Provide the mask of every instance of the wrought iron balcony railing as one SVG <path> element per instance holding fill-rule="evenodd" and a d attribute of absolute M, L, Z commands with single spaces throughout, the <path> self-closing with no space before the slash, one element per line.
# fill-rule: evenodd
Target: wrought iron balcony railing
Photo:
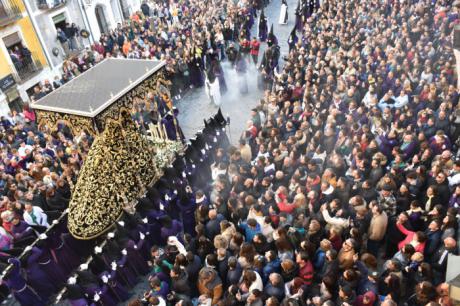
<path fill-rule="evenodd" d="M 33 53 L 28 56 L 24 56 L 21 60 L 14 62 L 14 67 L 16 72 L 15 75 L 16 81 L 19 83 L 23 83 L 38 74 L 43 68 L 41 63 L 36 54 Z"/>
<path fill-rule="evenodd" d="M 65 0 L 37 0 L 37 5 L 39 9 L 44 10 L 49 10 L 64 6 L 65 5 L 67 1 Z"/>
<path fill-rule="evenodd" d="M 12 1 L 6 0 L 0 1 L 0 27 L 5 26 L 15 21 L 20 18 L 22 14 L 20 8 Z"/>

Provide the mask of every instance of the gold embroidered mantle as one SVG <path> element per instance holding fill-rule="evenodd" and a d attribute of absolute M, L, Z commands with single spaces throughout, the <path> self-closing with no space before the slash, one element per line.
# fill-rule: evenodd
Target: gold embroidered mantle
<path fill-rule="evenodd" d="M 143 182 L 152 182 L 155 176 L 156 170 L 154 164 L 153 153 L 149 147 L 147 142 L 137 131 L 128 111 L 124 110 L 120 116 L 119 120 L 108 119 L 103 133 L 96 138 L 81 171 L 79 179 L 75 187 L 69 207 L 69 216 L 68 227 L 71 234 L 78 239 L 92 239 L 107 231 L 121 216 L 123 212 L 123 204 L 136 199 L 144 192 Z"/>
<path fill-rule="evenodd" d="M 82 167 L 70 201 L 68 215 L 68 229 L 73 236 L 78 239 L 93 239 L 110 230 L 115 222 L 122 216 L 123 212 L 132 209 L 138 198 L 144 194 L 147 185 L 153 185 L 162 174 L 161 168 L 171 164 L 176 153 L 182 150 L 182 143 L 162 139 L 150 140 L 139 132 L 131 116 L 131 112 L 139 102 L 145 102 L 149 92 L 157 97 L 170 98 L 169 88 L 170 82 L 165 78 L 163 65 L 153 73 L 147 76 L 142 81 L 137 82 L 103 110 L 94 115 L 80 115 L 67 113 L 60 108 L 47 107 L 42 105 L 37 111 L 37 118 L 40 126 L 49 132 L 57 129 L 58 125 L 63 123 L 71 129 L 75 136 L 83 132 L 93 135 L 95 139 Z"/>

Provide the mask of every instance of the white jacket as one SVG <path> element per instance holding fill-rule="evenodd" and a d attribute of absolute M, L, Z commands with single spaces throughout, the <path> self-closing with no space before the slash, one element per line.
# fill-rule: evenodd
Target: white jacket
<path fill-rule="evenodd" d="M 37 206 L 33 206 L 32 209 L 36 219 L 36 223 L 35 221 L 34 223 L 30 213 L 26 211 L 24 211 L 23 215 L 24 221 L 30 225 L 39 225 L 47 227 L 49 227 L 49 225 L 47 221 L 47 216 L 41 208 Z"/>

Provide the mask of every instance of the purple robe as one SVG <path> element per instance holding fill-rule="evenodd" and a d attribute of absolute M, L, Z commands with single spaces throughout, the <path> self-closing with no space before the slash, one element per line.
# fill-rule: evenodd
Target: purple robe
<path fill-rule="evenodd" d="M 214 68 L 213 68 L 215 76 L 216 76 L 219 82 L 219 87 L 221 95 L 224 95 L 227 91 L 228 90 L 225 79 L 224 72 L 222 68 L 218 62 L 217 62 L 214 64 Z"/>
<path fill-rule="evenodd" d="M 295 19 L 295 27 L 297 31 L 301 32 L 303 28 L 303 22 L 301 13 L 296 12 L 295 15 L 296 16 Z"/>
<path fill-rule="evenodd" d="M 35 235 L 31 227 L 24 221 L 21 221 L 17 224 L 12 226 L 12 233 L 15 239 L 15 243 L 18 240 L 29 237 L 33 237 Z"/>
<path fill-rule="evenodd" d="M 168 114 L 161 120 L 162 125 L 164 125 L 168 139 L 173 140 L 177 140 L 177 135 L 176 126 L 174 122 L 174 117 Z"/>
<path fill-rule="evenodd" d="M 99 293 L 101 299 L 102 305 L 117 305 L 118 299 L 113 293 L 113 290 L 107 285 L 103 285 L 100 292 Z"/>
<path fill-rule="evenodd" d="M 16 300 L 23 306 L 45 306 L 45 304 L 38 294 L 30 287 L 26 283 L 20 272 L 20 264 L 19 260 L 15 258 L 12 258 L 7 261 L 12 264 L 13 264 L 13 268 L 4 280 L 4 281 L 8 287 L 12 292 Z"/>
<path fill-rule="evenodd" d="M 125 245 L 127 252 L 128 259 L 128 263 L 130 267 L 138 276 L 142 276 L 147 274 L 149 270 L 149 268 L 147 262 L 143 257 L 137 248 L 137 246 L 133 240 L 129 240 L 127 244 L 128 245 Z"/>
<path fill-rule="evenodd" d="M 393 149 L 398 143 L 399 142 L 395 139 L 391 139 L 384 135 L 380 135 L 382 136 L 379 136 L 380 143 L 379 148 L 380 152 L 384 154 L 387 158 L 392 159 L 392 155 L 391 153 Z"/>
<path fill-rule="evenodd" d="M 172 220 L 172 223 L 170 228 L 162 227 L 161 230 L 161 238 L 165 244 L 169 236 L 176 236 L 176 238 L 181 231 L 182 231 L 182 227 L 181 223 L 177 220 Z"/>
<path fill-rule="evenodd" d="M 201 58 L 198 58 L 194 56 L 191 60 L 189 64 L 190 80 L 194 87 L 202 87 L 204 84 L 204 78 L 203 71 L 202 62 Z"/>
<path fill-rule="evenodd" d="M 109 291 L 112 296 L 112 298 L 120 302 L 126 301 L 130 296 L 130 295 L 127 289 L 118 282 L 116 280 L 117 271 L 111 271 L 110 273 L 106 271 L 102 273 L 101 272 L 100 277 L 105 276 L 109 279 L 107 284 L 110 290 Z"/>
<path fill-rule="evenodd" d="M 180 207 L 181 213 L 181 217 L 183 225 L 184 231 L 184 232 L 190 234 L 193 238 L 196 234 L 195 227 L 196 223 L 195 218 L 195 211 L 197 206 L 193 194 L 192 197 L 189 199 L 185 201 L 179 201 L 178 204 L 179 209 Z"/>
<path fill-rule="evenodd" d="M 30 286 L 33 287 L 44 301 L 48 300 L 48 298 L 60 289 L 59 284 L 53 283 L 53 281 L 41 267 L 39 263 L 39 259 L 43 252 L 43 251 L 36 247 L 33 247 L 30 255 L 27 261 L 27 270 L 26 268 L 27 276 L 27 281 Z"/>
<path fill-rule="evenodd" d="M 107 285 L 100 287 L 96 284 L 91 283 L 86 285 L 85 286 L 84 284 L 83 289 L 88 296 L 89 296 L 90 300 L 93 300 L 96 293 L 99 295 L 100 299 L 101 300 L 97 301 L 103 305 L 117 305 L 117 302 L 115 298 L 113 298 Z"/>
<path fill-rule="evenodd" d="M 89 302 L 84 295 L 83 290 L 81 286 L 74 284 L 76 285 L 67 285 L 66 287 L 65 298 L 68 303 L 72 306 L 94 306 L 94 303 L 89 304 Z"/>
<path fill-rule="evenodd" d="M 136 276 L 128 264 L 128 256 L 124 255 L 121 259 L 117 261 L 117 280 L 124 284 L 125 288 L 131 288 L 135 286 L 137 282 L 137 280 Z"/>
<path fill-rule="evenodd" d="M 180 215 L 180 210 L 179 210 L 177 205 L 178 199 L 177 194 L 172 190 L 167 190 L 169 191 L 165 194 L 168 196 L 168 200 L 164 200 L 165 209 L 168 215 L 173 219 L 179 219 Z"/>
<path fill-rule="evenodd" d="M 151 245 L 157 245 L 161 244 L 161 236 L 156 234 L 157 233 L 161 231 L 161 227 L 160 218 L 166 215 L 165 211 L 159 210 L 155 210 L 153 209 L 146 212 L 145 216 L 148 220 L 148 232 L 151 234 L 147 236 Z"/>
<path fill-rule="evenodd" d="M 70 246 L 66 242 L 66 236 L 67 234 L 63 234 L 61 238 L 58 234 L 58 237 L 54 237 L 56 246 L 52 250 L 56 257 L 58 264 L 66 275 L 70 274 L 80 263 L 81 259 Z"/>
<path fill-rule="evenodd" d="M 87 300 L 85 298 L 82 298 L 78 299 L 67 299 L 67 300 L 71 306 L 86 306 L 90 305 L 90 306 L 94 305 L 93 303 L 89 304 Z"/>
<path fill-rule="evenodd" d="M 64 272 L 60 266 L 56 263 L 50 254 L 47 250 L 44 250 L 38 259 L 38 263 L 40 267 L 47 275 L 58 288 L 64 285 L 66 281 L 66 276 Z"/>
<path fill-rule="evenodd" d="M 268 33 L 268 29 L 267 22 L 266 18 L 261 16 L 258 27 L 259 27 L 259 31 L 258 35 L 261 42 L 265 42 L 267 38 Z"/>

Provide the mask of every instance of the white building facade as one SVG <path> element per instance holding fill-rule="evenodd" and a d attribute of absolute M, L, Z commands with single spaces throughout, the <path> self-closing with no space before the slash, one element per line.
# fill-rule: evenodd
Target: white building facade
<path fill-rule="evenodd" d="M 0 77 L 0 115 L 6 115 L 12 108 L 10 101 L 16 100 L 20 104 L 29 100 L 29 96 L 33 93 L 33 88 L 48 78 L 51 84 L 56 76 L 60 77 L 62 73 L 62 63 L 70 56 L 79 55 L 84 48 L 90 46 L 94 41 L 98 41 L 102 33 L 106 33 L 115 28 L 135 12 L 140 10 L 141 0 L 17 0 L 23 2 L 25 10 L 10 16 L 11 22 L 6 22 L 4 15 L 8 17 L 3 5 L 10 0 L 0 0 L 0 20 L 0 56 L 7 60 L 2 62 Z M 25 47 L 32 51 L 33 63 L 17 72 L 8 51 L 15 46 Z M 73 23 L 78 30 L 78 35 L 73 39 L 71 48 L 66 44 L 62 44 L 58 39 L 58 29 L 64 30 Z M 31 25 L 30 30 L 25 31 L 17 21 L 21 18 L 29 17 Z M 14 74 L 15 85 L 7 90 L 1 87 L 11 80 Z M 30 38 L 32 32 L 36 34 L 35 45 Z M 37 57 L 37 50 L 44 51 L 39 61 Z M 6 71 L 5 67 L 11 67 L 10 72 Z M 88 35 L 81 35 L 82 31 Z"/>
<path fill-rule="evenodd" d="M 106 33 L 115 28 L 127 18 L 136 11 L 140 9 L 141 0 L 24 0 L 25 4 L 46 54 L 51 70 L 50 79 L 60 74 L 62 63 L 69 54 L 69 52 L 58 39 L 58 28 L 62 29 L 67 25 L 75 24 L 79 30 L 79 34 L 72 43 L 75 50 L 70 50 L 70 54 L 77 54 L 83 49 L 99 39 L 102 33 Z M 82 29 L 89 34 L 86 38 L 80 35 Z"/>

